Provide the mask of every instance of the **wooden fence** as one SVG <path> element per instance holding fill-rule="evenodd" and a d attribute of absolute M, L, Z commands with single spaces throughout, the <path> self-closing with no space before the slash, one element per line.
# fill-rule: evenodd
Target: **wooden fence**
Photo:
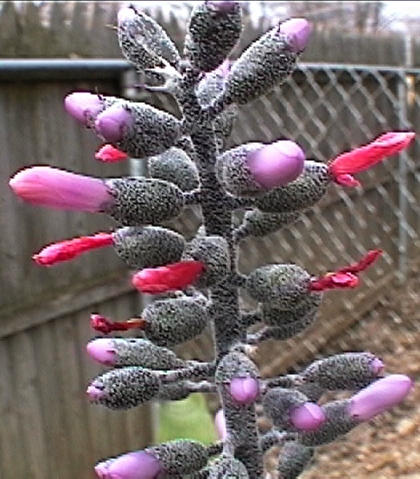
<path fill-rule="evenodd" d="M 65 114 L 62 104 L 65 94 L 78 89 L 98 90 L 102 93 L 123 94 L 121 77 L 91 80 L 87 71 L 86 78 L 76 80 L 54 77 L 28 81 L 25 77 L 0 81 L 0 260 L 0 416 L 3 422 L 0 431 L 0 479 L 66 479 L 93 477 L 92 465 L 100 459 L 149 444 L 153 440 L 150 407 L 123 413 L 110 412 L 87 403 L 84 392 L 90 379 L 101 371 L 85 356 L 85 344 L 92 335 L 89 329 L 89 314 L 96 311 L 117 318 L 127 318 L 142 307 L 140 297 L 131 288 L 126 267 L 106 248 L 54 268 L 39 268 L 31 262 L 31 255 L 46 244 L 62 239 L 111 229 L 113 223 L 101 216 L 45 210 L 19 202 L 8 189 L 7 181 L 19 168 L 34 164 L 47 164 L 94 176 L 113 177 L 128 174 L 128 165 L 98 165 L 92 157 L 99 142 L 91 132 L 84 130 Z M 372 239 L 379 238 L 386 255 L 378 267 L 364 275 L 365 287 L 355 292 L 333 293 L 327 298 L 321 318 L 303 338 L 282 345 L 264 344 L 260 355 L 264 374 L 283 371 L 313 356 L 318 348 L 345 329 L 374 304 L 394 278 L 398 260 L 399 196 L 396 164 L 386 164 L 375 169 L 375 175 L 364 175 L 365 189 L 343 196 L 333 187 L 327 200 L 290 229 L 261 240 L 248 240 L 243 244 L 241 268 L 246 272 L 261 264 L 279 261 L 297 262 L 315 274 L 343 265 L 372 246 Z M 372 66 L 373 75 L 362 75 L 365 88 L 372 94 L 367 106 L 365 94 L 356 91 L 351 97 L 354 113 L 322 110 L 322 101 L 337 106 L 337 88 L 331 90 L 325 71 L 309 70 L 313 81 L 320 89 L 316 99 L 312 88 L 304 89 L 309 75 L 302 70 L 285 88 L 241 111 L 232 139 L 233 144 L 254 139 L 268 141 L 283 135 L 292 137 L 324 161 L 332 154 L 365 141 L 383 130 L 401 126 L 395 100 L 397 96 L 395 75 L 383 76 Z M 121 58 L 114 30 L 103 26 L 115 24 L 118 3 L 56 2 L 39 6 L 24 2 L 19 11 L 6 1 L 0 16 L 0 51 L 3 58 Z M 348 62 L 368 64 L 399 65 L 404 57 L 405 42 L 401 37 L 363 38 L 331 32 L 316 32 L 304 60 L 308 62 Z M 192 357 L 209 356 L 211 344 L 208 334 L 182 348 L 183 355 Z M 190 211 L 173 226 L 190 234 L 198 224 L 198 218 Z M 354 80 L 331 69 L 339 87 L 348 92 L 354 90 Z M 167 29 L 179 44 L 184 35 L 178 21 L 172 16 Z M 418 194 L 416 171 L 410 171 L 409 190 L 416 199 Z M 328 139 L 312 140 L 319 135 L 315 115 L 328 131 Z M 418 210 L 410 204 L 410 225 L 418 227 Z M 244 37 L 243 45 L 256 37 L 260 31 L 250 29 Z M 414 43 L 414 65 L 420 64 L 420 43 Z M 149 101 L 166 107 L 168 99 L 157 97 Z M 410 112 L 413 122 L 420 112 L 416 103 Z M 305 107 L 320 102 L 310 116 Z M 378 88 L 378 74 L 383 81 L 384 91 Z M 300 122 L 294 122 L 291 112 L 295 112 Z"/>

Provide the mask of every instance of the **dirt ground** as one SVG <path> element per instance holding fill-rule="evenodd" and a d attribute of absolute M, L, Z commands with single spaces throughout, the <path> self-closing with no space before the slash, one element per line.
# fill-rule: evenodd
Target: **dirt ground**
<path fill-rule="evenodd" d="M 418 383 L 420 376 L 420 263 L 411 266 L 409 280 L 403 287 L 397 288 L 391 293 L 352 330 L 321 352 L 323 356 L 345 351 L 368 350 L 376 354 L 384 361 L 387 373 L 401 373 L 409 375 L 417 384 L 402 405 L 364 425 L 360 425 L 345 437 L 329 445 L 318 448 L 313 464 L 306 472 L 301 475 L 299 479 L 343 479 L 347 478 L 362 479 L 420 479 L 420 388 Z"/>

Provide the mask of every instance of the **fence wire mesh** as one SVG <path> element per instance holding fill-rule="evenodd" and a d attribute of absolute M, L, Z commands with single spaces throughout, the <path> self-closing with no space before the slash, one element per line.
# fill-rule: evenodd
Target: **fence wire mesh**
<path fill-rule="evenodd" d="M 370 249 L 383 249 L 383 257 L 372 270 L 365 273 L 363 283 L 357 292 L 326 293 L 322 311 L 314 327 L 308 332 L 284 344 L 269 341 L 262 346 L 260 356 L 264 375 L 270 375 L 291 369 L 315 356 L 334 340 L 339 340 L 336 350 L 360 348 L 354 332 L 359 324 L 386 314 L 386 324 L 400 325 L 400 331 L 406 331 L 410 342 L 418 329 L 418 320 L 415 315 L 404 312 L 407 307 L 418 302 L 417 288 L 410 281 L 416 268 L 416 254 L 419 244 L 418 226 L 419 218 L 418 191 L 419 174 L 416 159 L 419 144 L 418 140 L 408 150 L 359 175 L 363 188 L 347 188 L 331 186 L 328 195 L 320 204 L 303 214 L 298 222 L 282 231 L 260 238 L 250 238 L 241 243 L 240 268 L 245 274 L 261 264 L 280 262 L 298 263 L 313 274 L 319 274 L 356 261 Z M 410 69 L 334 64 L 302 64 L 284 85 L 242 109 L 238 116 L 227 148 L 249 141 L 269 142 L 281 138 L 293 139 L 302 146 L 308 157 L 327 162 L 342 152 L 363 144 L 390 130 L 415 130 L 420 109 L 419 93 L 420 71 Z M 189 236 L 193 235 L 200 223 L 198 210 L 189 210 L 172 226 Z M 212 353 L 209 335 L 183 348 L 190 355 L 201 356 Z M 386 350 L 385 329 L 382 324 L 379 332 L 366 347 L 380 354 L 393 353 L 393 346 Z M 165 95 L 145 98 L 162 108 L 174 111 L 174 103 Z M 144 99 L 145 92 L 136 95 Z M 245 297 L 245 306 L 250 307 Z"/>
<path fill-rule="evenodd" d="M 249 238 L 241 243 L 239 270 L 246 273 L 263 264 L 282 262 L 297 263 L 313 274 L 321 274 L 358 260 L 370 249 L 383 249 L 383 257 L 371 270 L 364 272 L 362 285 L 357 291 L 326 294 L 319 318 L 309 330 L 285 342 L 267 341 L 260 346 L 256 358 L 263 376 L 267 377 L 296 370 L 316 358 L 348 351 L 370 351 L 383 359 L 388 373 L 405 373 L 417 381 L 420 376 L 420 355 L 419 236 L 419 173 L 417 162 L 419 139 L 408 150 L 358 175 L 363 188 L 347 188 L 331 186 L 326 198 L 314 208 L 305 212 L 297 223 L 281 231 L 262 238 Z M 327 162 L 342 152 L 371 141 L 384 132 L 394 130 L 415 130 L 420 112 L 420 70 L 329 64 L 302 64 L 286 84 L 240 110 L 228 148 L 249 141 L 269 142 L 281 138 L 293 139 L 303 147 L 308 157 Z M 407 453 L 416 443 L 420 448 L 420 439 L 414 433 L 420 420 L 417 406 L 420 396 L 417 390 L 404 405 L 404 411 L 395 412 L 319 451 L 314 466 L 302 476 L 306 479 L 321 477 L 407 478 L 420 467 L 420 457 Z M 212 354 L 211 331 L 181 348 L 182 355 L 197 358 L 210 358 Z M 193 235 L 200 223 L 199 211 L 190 210 L 171 226 L 189 236 Z M 160 95 L 156 105 L 170 110 L 174 105 L 165 97 Z M 267 469 L 274 471 L 276 464 L 274 455 L 267 458 Z M 210 409 L 214 412 L 219 406 L 217 396 L 209 399 Z M 244 308 L 252 308 L 252 304 L 244 297 Z M 390 441 L 395 445 L 391 456 L 389 449 Z M 371 440 L 380 433 L 381 441 Z M 264 420 L 261 416 L 260 427 L 264 427 Z"/>

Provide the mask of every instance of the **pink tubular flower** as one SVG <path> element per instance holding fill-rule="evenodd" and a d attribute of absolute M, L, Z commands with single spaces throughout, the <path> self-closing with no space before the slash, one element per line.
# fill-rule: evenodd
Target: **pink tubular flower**
<path fill-rule="evenodd" d="M 100 95 L 89 92 L 75 92 L 65 96 L 64 104 L 66 111 L 75 119 L 86 126 L 92 126 L 97 116 L 104 108 L 104 103 L 100 96 Z"/>
<path fill-rule="evenodd" d="M 261 148 L 248 154 L 247 157 L 247 163 L 254 180 L 261 186 L 268 189 L 283 186 L 297 178 L 302 172 L 304 167 L 305 155 L 302 149 L 294 142 L 287 140 L 281 140 L 268 145 L 265 145 Z"/>
<path fill-rule="evenodd" d="M 129 110 L 123 106 L 116 104 L 105 110 L 97 116 L 95 123 L 96 132 L 107 141 L 113 142 L 117 142 L 123 139 L 127 130 L 133 125 L 134 119 Z"/>
<path fill-rule="evenodd" d="M 314 403 L 309 402 L 293 409 L 290 413 L 290 418 L 291 422 L 296 429 L 303 431 L 313 431 L 318 429 L 325 421 L 325 415 L 321 407 Z"/>
<path fill-rule="evenodd" d="M 104 338 L 99 338 L 91 341 L 87 344 L 86 349 L 88 355 L 94 360 L 101 364 L 108 366 L 114 366 L 116 358 L 116 352 L 113 343 L 112 339 Z"/>
<path fill-rule="evenodd" d="M 409 377 L 399 374 L 396 374 L 387 376 L 376 381 L 360 391 L 350 398 L 349 414 L 354 418 L 361 421 L 367 421 L 395 406 L 405 399 L 413 387 L 413 383 Z"/>
<path fill-rule="evenodd" d="M 44 248 L 38 253 L 33 256 L 33 260 L 39 265 L 46 266 L 50 266 L 60 262 L 67 261 L 72 259 L 87 251 L 97 248 L 112 245 L 113 243 L 113 239 L 112 234 L 106 233 L 99 233 L 92 236 L 88 236 L 71 239 L 52 244 Z"/>
<path fill-rule="evenodd" d="M 307 45 L 312 28 L 307 20 L 303 18 L 293 18 L 280 24 L 278 29 L 279 33 L 287 36 L 289 45 L 291 46 L 296 53 L 300 53 L 304 51 Z"/>
<path fill-rule="evenodd" d="M 353 186 L 359 182 L 349 184 L 349 178 L 353 174 L 367 169 L 381 161 L 385 158 L 396 154 L 407 148 L 415 137 L 415 132 L 389 132 L 380 136 L 372 142 L 368 144 L 340 155 L 330 162 L 329 167 L 329 171 L 333 177 L 335 182 L 339 184 L 343 184 L 347 186 Z"/>
<path fill-rule="evenodd" d="M 236 402 L 244 405 L 253 403 L 258 397 L 260 392 L 260 387 L 259 380 L 255 378 L 249 377 L 236 377 L 231 379 L 230 386 L 230 393 L 232 397 Z"/>
<path fill-rule="evenodd" d="M 137 451 L 135 452 L 131 452 L 98 464 L 95 468 L 95 472 L 100 479 L 156 479 L 163 471 L 162 466 L 158 459 L 145 451 Z"/>
<path fill-rule="evenodd" d="M 35 166 L 24 169 L 17 173 L 10 179 L 9 184 L 15 194 L 24 200 L 34 204 L 57 209 L 96 212 L 103 211 L 105 206 L 113 202 L 113 198 L 108 188 L 102 179 L 90 177 L 47 166 Z"/>
<path fill-rule="evenodd" d="M 146 268 L 135 274 L 132 281 L 134 286 L 141 292 L 146 293 L 155 294 L 178 290 L 182 290 L 196 281 L 204 269 L 204 264 L 199 261 L 189 260 L 191 261 L 183 261 L 156 268 Z"/>

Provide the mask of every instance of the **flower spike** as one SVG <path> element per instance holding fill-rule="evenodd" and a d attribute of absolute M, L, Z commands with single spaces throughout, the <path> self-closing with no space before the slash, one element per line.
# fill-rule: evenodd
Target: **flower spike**
<path fill-rule="evenodd" d="M 43 249 L 38 253 L 31 258 L 39 265 L 44 266 L 50 266 L 56 264 L 56 263 L 70 260 L 89 250 L 114 244 L 112 234 L 106 233 L 98 233 L 92 236 L 80 237 L 51 244 Z"/>
<path fill-rule="evenodd" d="M 372 142 L 366 145 L 342 154 L 335 158 L 329 165 L 329 171 L 336 183 L 354 187 L 358 182 L 349 176 L 353 174 L 367 169 L 381 161 L 386 157 L 396 154 L 408 147 L 415 136 L 415 132 L 389 132 L 380 136 Z"/>
<path fill-rule="evenodd" d="M 140 292 L 154 294 L 163 293 L 176 290 L 181 290 L 192 284 L 204 270 L 204 265 L 201 261 L 184 261 L 156 268 L 148 268 L 144 269 L 133 276 L 133 284 Z"/>
<path fill-rule="evenodd" d="M 358 274 L 366 269 L 375 262 L 378 257 L 382 254 L 382 250 L 371 250 L 359 261 L 356 263 L 340 269 L 335 272 L 330 273 L 318 278 L 312 279 L 309 288 L 312 291 L 324 291 L 330 289 L 341 289 L 354 288 L 358 286 L 360 282 Z"/>

